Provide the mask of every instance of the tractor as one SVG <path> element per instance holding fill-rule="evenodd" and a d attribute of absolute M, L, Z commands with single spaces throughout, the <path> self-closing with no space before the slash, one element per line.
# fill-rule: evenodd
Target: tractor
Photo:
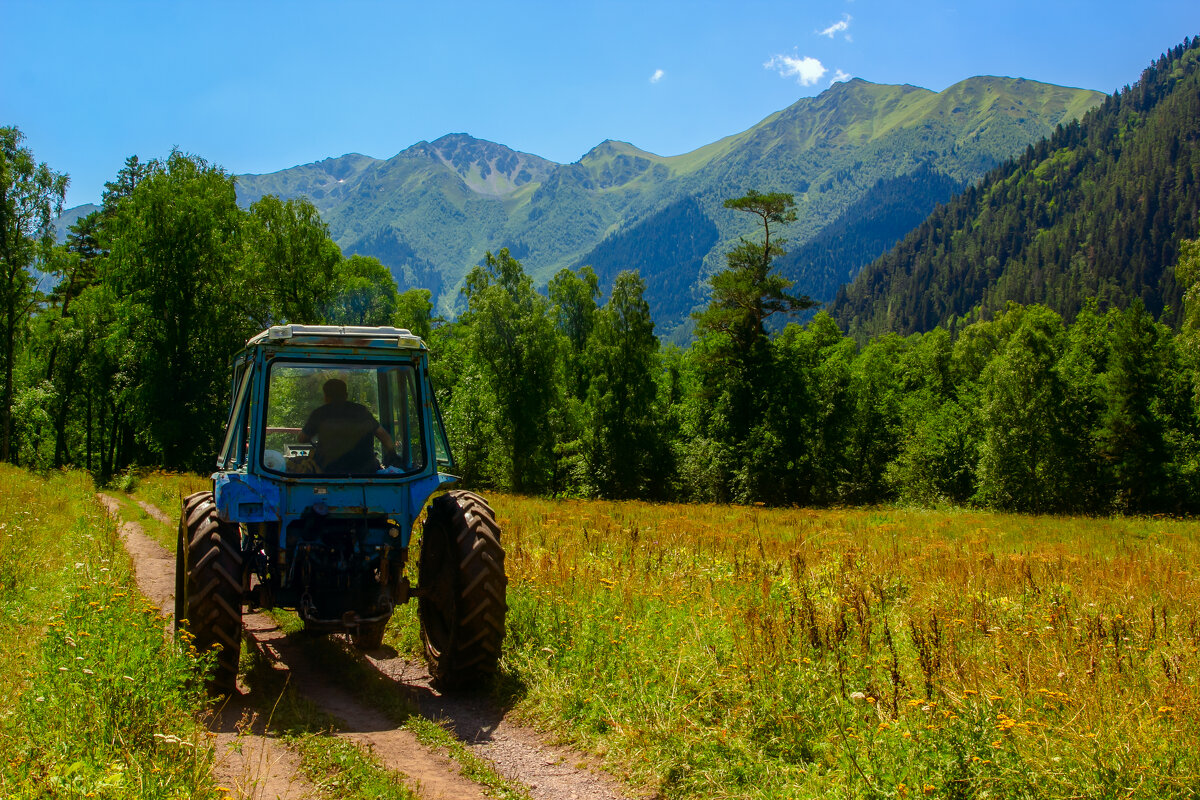
<path fill-rule="evenodd" d="M 186 630 L 199 652 L 216 651 L 209 687 L 222 694 L 236 689 L 244 609 L 294 608 L 307 633 L 346 634 L 360 650 L 378 649 L 395 606 L 416 598 L 425 658 L 435 685 L 444 690 L 469 689 L 485 683 L 496 670 L 505 628 L 506 580 L 499 528 L 489 503 L 472 492 L 448 489 L 456 480 L 447 437 L 430 380 L 427 345 L 408 330 L 390 327 L 276 325 L 254 336 L 232 360 L 232 389 L 228 423 L 209 489 L 184 498 L 178 530 L 175 605 L 176 631 Z M 431 496 L 421 534 L 416 587 L 404 574 L 414 526 Z"/>

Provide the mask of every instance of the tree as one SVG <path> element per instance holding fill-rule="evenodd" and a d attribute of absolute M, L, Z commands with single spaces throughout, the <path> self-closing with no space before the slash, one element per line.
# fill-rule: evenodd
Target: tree
<path fill-rule="evenodd" d="M 1162 502 L 1168 456 L 1165 435 L 1166 424 L 1159 413 L 1167 364 L 1163 332 L 1139 301 L 1118 316 L 1113 330 L 1111 356 L 1102 382 L 1106 404 L 1099 436 L 1102 454 L 1112 473 L 1117 495 L 1116 506 L 1123 511 L 1157 510 Z"/>
<path fill-rule="evenodd" d="M 843 336 L 829 316 L 819 312 L 807 326 L 790 324 L 771 342 L 773 367 L 763 378 L 763 414 L 740 449 L 744 457 L 735 477 L 735 497 L 741 500 L 761 500 L 774 503 L 832 503 L 846 485 L 853 456 L 854 387 L 857 382 L 854 369 L 855 343 Z"/>
<path fill-rule="evenodd" d="M 267 195 L 251 205 L 244 232 L 247 286 L 242 291 L 259 328 L 282 322 L 318 324 L 326 321 L 333 308 L 338 288 L 338 268 L 342 261 L 340 248 L 330 239 L 328 229 L 314 205 L 306 198 L 291 199 L 285 202 L 273 195 Z M 353 292 L 362 288 L 354 272 L 367 267 L 356 263 L 342 276 L 354 284 Z M 339 308 L 338 312 L 351 315 L 355 309 Z"/>
<path fill-rule="evenodd" d="M 600 294 L 598 277 L 589 265 L 574 271 L 563 267 L 548 283 L 551 316 L 560 339 L 561 369 L 564 393 L 555 417 L 555 477 L 557 488 L 571 492 L 594 492 L 596 483 L 591 476 L 595 472 L 588 467 L 586 447 L 590 434 L 590 416 L 592 412 L 588 402 L 589 387 L 593 379 L 595 361 L 591 356 L 592 338 L 598 313 L 597 300 Z"/>
<path fill-rule="evenodd" d="M 431 301 L 432 293 L 429 289 L 410 289 L 397 295 L 396 310 L 393 322 L 400 327 L 406 328 L 415 334 L 427 340 L 431 337 L 433 322 L 432 312 L 433 306 Z"/>
<path fill-rule="evenodd" d="M 556 328 L 566 338 L 567 347 L 565 368 L 568 391 L 573 398 L 582 399 L 587 395 L 588 376 L 584 357 L 595 322 L 597 310 L 597 299 L 600 294 L 598 278 L 590 266 L 583 266 L 576 272 L 566 268 L 559 271 L 548 283 L 548 292 Z"/>
<path fill-rule="evenodd" d="M 376 258 L 355 254 L 337 264 L 334 270 L 332 296 L 324 315 L 334 325 L 362 325 L 375 326 L 392 324 L 396 315 L 399 299 L 397 285 L 390 271 Z"/>
<path fill-rule="evenodd" d="M 53 218 L 61 213 L 68 181 L 67 176 L 53 171 L 44 163 L 36 163 L 32 151 L 22 146 L 23 135 L 16 127 L 0 127 L 0 365 L 3 371 L 3 384 L 0 388 L 0 460 L 11 461 L 14 457 L 12 445 L 12 416 L 14 397 L 14 364 L 17 353 L 17 336 L 32 306 L 32 280 L 30 269 L 47 255 L 53 243 Z"/>
<path fill-rule="evenodd" d="M 784 193 L 763 194 L 752 190 L 742 197 L 726 200 L 725 207 L 756 215 L 761 221 L 764 236 L 761 244 L 744 238 L 726 256 L 728 267 L 710 278 L 712 293 L 708 308 L 693 315 L 700 340 L 697 347 L 702 366 L 702 388 L 707 406 L 694 461 L 704 462 L 704 472 L 724 475 L 717 483 L 730 481 L 737 474 L 743 488 L 734 491 L 739 500 L 757 500 L 757 491 L 749 487 L 764 485 L 762 470 L 750 466 L 744 459 L 752 457 L 745 446 L 753 431 L 759 428 L 772 400 L 767 393 L 775 368 L 767 327 L 768 319 L 778 314 L 786 315 L 814 305 L 807 297 L 789 295 L 790 281 L 773 272 L 773 260 L 784 253 L 782 239 L 772 237 L 772 228 L 796 220 L 792 195 Z M 748 449 L 761 455 L 779 450 L 777 435 L 759 430 L 760 445 Z M 711 476 L 703 482 L 713 485 Z"/>
<path fill-rule="evenodd" d="M 588 388 L 588 407 L 590 422 L 586 460 L 591 484 L 605 497 L 637 497 L 644 493 L 654 467 L 653 458 L 662 456 L 656 408 L 657 387 L 653 375 L 654 359 L 658 346 L 648 304 L 644 298 L 645 284 L 636 272 L 624 271 L 617 276 L 609 303 L 595 314 L 594 325 L 587 347 L 592 379 Z"/>
<path fill-rule="evenodd" d="M 131 196 L 139 183 L 148 175 L 153 165 L 141 162 L 137 155 L 133 155 L 127 158 L 116 179 L 105 183 L 105 189 L 102 195 L 102 213 L 107 217 L 118 207 L 123 200 Z"/>
<path fill-rule="evenodd" d="M 981 410 L 983 439 L 978 470 L 978 499 L 990 506 L 1011 510 L 1041 512 L 1071 508 L 1075 499 L 1072 455 L 1079 446 L 1072 438 L 1087 433 L 1075 430 L 1066 413 L 1066 387 L 1056 367 L 1065 345 L 1066 333 L 1060 316 L 1045 307 L 1035 306 L 1009 312 L 1019 314 L 1020 324 L 982 374 Z"/>
<path fill-rule="evenodd" d="M 784 254 L 784 239 L 772 240 L 771 226 L 787 224 L 796 220 L 793 196 L 787 193 L 762 194 L 752 190 L 742 197 L 725 200 L 724 207 L 757 215 L 761 219 L 764 240 L 759 243 L 742 238 L 737 246 L 726 255 L 728 268 L 711 276 L 712 295 L 708 308 L 694 316 L 698 332 L 720 334 L 729 338 L 733 358 L 748 356 L 766 342 L 766 320 L 778 313 L 788 314 L 811 307 L 814 303 L 809 298 L 788 294 L 792 281 L 772 271 L 774 260 Z"/>
<path fill-rule="evenodd" d="M 1180 241 L 1180 257 L 1174 271 L 1176 281 L 1181 288 L 1183 296 L 1183 321 L 1181 327 L 1181 335 L 1191 355 L 1190 366 L 1195 376 L 1194 390 L 1197 407 L 1200 408 L 1200 239 Z"/>
<path fill-rule="evenodd" d="M 244 217 L 237 205 L 232 176 L 199 158 L 175 151 L 164 161 L 150 161 L 141 180 L 107 212 L 102 239 L 110 251 L 100 268 L 106 303 L 114 307 L 114 328 L 108 335 L 116 349 L 120 372 L 114 378 L 119 394 L 109 448 L 124 447 L 122 456 L 111 459 L 115 464 L 128 463 L 134 457 L 129 448 L 139 447 L 143 456 L 171 469 L 202 468 L 212 463 L 227 411 L 228 359 L 255 328 L 245 312 L 241 238 Z"/>
<path fill-rule="evenodd" d="M 548 301 L 534 290 L 531 279 L 505 248 L 496 253 L 487 252 L 484 265 L 475 267 L 466 277 L 463 291 L 469 307 L 462 320 L 470 332 L 471 351 L 496 403 L 498 434 L 493 457 L 494 476 L 505 486 L 517 491 L 534 491 L 549 485 L 552 461 L 552 440 L 547 419 L 553 409 L 558 388 L 556 378 L 557 338 L 547 311 Z M 466 397 L 464 402 L 479 402 L 474 398 Z"/>

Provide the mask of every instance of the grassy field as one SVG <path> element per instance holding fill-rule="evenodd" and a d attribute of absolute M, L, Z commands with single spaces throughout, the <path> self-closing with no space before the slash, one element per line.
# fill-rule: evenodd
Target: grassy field
<path fill-rule="evenodd" d="M 613 770 L 666 797 L 1191 797 L 1200 794 L 1198 679 L 1200 675 L 1200 523 L 1167 519 L 1032 517 L 966 511 L 778 509 L 545 500 L 495 495 L 491 499 L 505 532 L 510 612 L 499 698 L 516 712 L 605 759 Z M 398 648 L 417 651 L 414 608 L 398 611 L 388 638 Z M 158 492 L 160 508 L 173 509 L 184 478 L 145 482 L 140 492 Z"/>
<path fill-rule="evenodd" d="M 507 667 L 519 709 L 622 764 L 668 796 L 691 797 L 1139 797 L 1193 796 L 1200 791 L 1200 726 L 1197 703 L 1200 524 L 1162 519 L 1092 519 L 900 510 L 797 510 L 538 500 L 496 496 L 511 576 Z"/>
<path fill-rule="evenodd" d="M 134 588 L 130 565 L 112 524 L 95 498 L 89 478 L 80 474 L 55 474 L 46 479 L 0 464 L 0 797 L 156 798 L 218 798 L 226 795 L 212 778 L 213 747 L 196 717 L 204 703 L 195 659 L 164 639 L 164 619 Z"/>

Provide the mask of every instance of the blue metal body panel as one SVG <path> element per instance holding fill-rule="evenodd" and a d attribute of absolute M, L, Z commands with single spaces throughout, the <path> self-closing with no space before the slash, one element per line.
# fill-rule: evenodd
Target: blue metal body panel
<path fill-rule="evenodd" d="M 223 521 L 252 523 L 263 522 L 275 522 L 281 520 L 281 487 L 277 481 L 238 472 L 218 472 L 213 474 L 214 496 L 219 518 Z"/>

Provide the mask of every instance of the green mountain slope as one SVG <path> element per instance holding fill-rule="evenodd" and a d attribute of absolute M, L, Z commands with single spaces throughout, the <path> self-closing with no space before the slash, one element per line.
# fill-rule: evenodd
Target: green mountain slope
<path fill-rule="evenodd" d="M 965 187 L 962 183 L 926 165 L 908 174 L 880 180 L 836 219 L 803 245 L 793 248 L 776 262 L 780 273 L 794 281 L 796 290 L 824 303 L 831 301 L 843 285 L 854 279 L 860 269 L 884 254 L 919 224 L 940 204 L 948 201 Z"/>
<path fill-rule="evenodd" d="M 659 320 L 679 321 L 684 319 L 700 298 L 695 295 L 695 276 L 699 274 L 705 257 L 712 249 L 720 236 L 716 225 L 703 212 L 695 198 L 688 196 L 674 202 L 617 234 L 605 238 L 574 266 L 591 265 L 596 273 L 602 287 L 610 287 L 619 271 L 637 267 L 646 285 L 645 298 Z"/>
<path fill-rule="evenodd" d="M 893 250 L 866 269 L 839 296 L 833 309 L 836 318 L 857 335 L 928 330 L 967 315 L 1002 308 L 1008 301 L 1046 303 L 1070 319 L 1088 296 L 1122 305 L 1139 296 L 1149 310 L 1177 321 L 1181 296 L 1170 269 L 1176 261 L 1179 240 L 1197 235 L 1200 191 L 1200 39 L 1193 39 L 1172 50 L 1149 67 L 1136 85 L 1110 97 L 1081 121 L 1063 126 L 934 213 Z"/>
<path fill-rule="evenodd" d="M 925 170 L 957 182 L 975 179 L 1103 98 L 1099 93 L 1007 78 L 970 78 L 938 94 L 914 86 L 887 86 L 856 80 L 835 84 L 817 97 L 805 98 L 747 130 L 683 155 L 664 158 L 622 142 L 604 141 L 575 163 L 562 165 L 458 133 L 418 144 L 385 161 L 352 154 L 271 174 L 239 176 L 239 200 L 246 204 L 269 192 L 287 198 L 306 194 L 317 205 L 343 251 L 378 256 L 404 285 L 427 285 L 436 292 L 440 311 L 452 314 L 462 276 L 489 251 L 507 246 L 542 284 L 559 269 L 604 256 L 606 274 L 630 267 L 661 281 L 663 303 L 652 305 L 657 320 L 669 327 L 685 318 L 690 306 L 703 302 L 706 277 L 723 266 L 723 254 L 739 236 L 753 232 L 748 219 L 722 209 L 723 200 L 751 189 L 794 192 L 800 217 L 787 233 L 794 247 L 810 241 L 881 183 Z M 682 219 L 693 219 L 703 233 L 698 238 L 678 228 Z M 670 238 L 690 237 L 681 257 Z M 698 259 L 692 249 L 700 240 L 712 242 Z M 927 205 L 901 210 L 911 216 L 928 212 Z M 847 273 L 862 263 L 835 268 Z M 807 286 L 802 267 L 796 277 Z"/>
<path fill-rule="evenodd" d="M 324 215 L 346 200 L 350 191 L 357 187 L 359 178 L 363 171 L 376 164 L 380 160 L 357 154 L 348 154 L 337 158 L 332 158 L 265 175 L 249 175 L 239 176 L 237 187 L 239 204 L 248 206 L 265 195 L 272 194 L 285 199 L 301 196 L 307 196 Z"/>

